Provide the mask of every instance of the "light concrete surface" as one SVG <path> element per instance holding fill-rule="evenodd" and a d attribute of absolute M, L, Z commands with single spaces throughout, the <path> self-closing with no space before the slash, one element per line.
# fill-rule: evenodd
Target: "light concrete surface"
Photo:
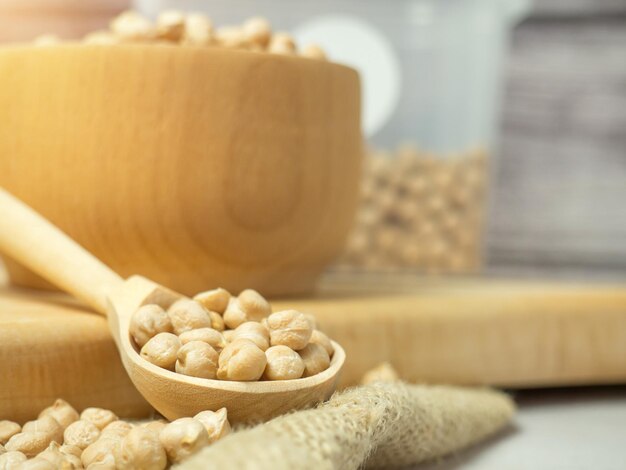
<path fill-rule="evenodd" d="M 525 391 L 514 394 L 519 406 L 519 412 L 513 425 L 507 430 L 484 444 L 430 465 L 419 466 L 414 470 L 455 470 L 459 469 L 482 470 L 626 470 L 626 386 L 570 389 Z"/>

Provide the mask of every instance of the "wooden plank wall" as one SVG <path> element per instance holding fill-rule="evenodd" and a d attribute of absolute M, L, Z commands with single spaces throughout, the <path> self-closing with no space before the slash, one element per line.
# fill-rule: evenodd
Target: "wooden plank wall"
<path fill-rule="evenodd" d="M 503 130 L 488 248 L 491 266 L 496 269 L 539 267 L 549 270 L 609 270 L 626 275 L 626 0 L 536 0 L 533 14 L 517 28 L 514 36 L 503 109 Z"/>

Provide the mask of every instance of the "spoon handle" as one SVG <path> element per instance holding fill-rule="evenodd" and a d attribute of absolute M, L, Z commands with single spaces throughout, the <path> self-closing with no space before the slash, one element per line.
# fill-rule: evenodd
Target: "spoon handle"
<path fill-rule="evenodd" d="M 28 206 L 4 190 L 0 187 L 0 250 L 55 285 L 85 302 L 99 313 L 105 314 L 107 310 L 107 297 L 115 289 L 121 287 L 123 279 L 50 222 Z"/>

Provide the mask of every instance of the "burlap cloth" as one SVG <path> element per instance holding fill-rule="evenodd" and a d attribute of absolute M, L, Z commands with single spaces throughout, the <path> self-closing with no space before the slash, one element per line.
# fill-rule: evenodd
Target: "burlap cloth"
<path fill-rule="evenodd" d="M 515 405 L 507 395 L 493 390 L 437 386 L 408 385 L 402 382 L 376 382 L 336 393 L 329 401 L 313 409 L 288 414 L 252 428 L 233 433 L 175 468 L 183 470 L 222 469 L 329 469 L 386 468 L 416 464 L 448 454 L 480 441 L 504 427 L 511 419 L 515 411 Z"/>

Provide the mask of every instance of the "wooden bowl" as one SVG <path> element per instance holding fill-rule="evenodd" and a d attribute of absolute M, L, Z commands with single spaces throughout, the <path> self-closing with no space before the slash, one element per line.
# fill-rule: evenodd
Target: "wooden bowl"
<path fill-rule="evenodd" d="M 356 209 L 362 149 L 359 78 L 354 70 L 340 65 L 300 58 L 229 50 L 159 45 L 97 46 L 67 45 L 46 48 L 12 47 L 0 48 L 0 184 L 53 222 L 123 277 L 136 272 L 187 295 L 220 285 L 236 292 L 250 286 L 270 296 L 309 292 L 321 271 L 342 249 Z M 9 259 L 6 263 L 13 283 L 40 288 L 45 283 Z"/>

